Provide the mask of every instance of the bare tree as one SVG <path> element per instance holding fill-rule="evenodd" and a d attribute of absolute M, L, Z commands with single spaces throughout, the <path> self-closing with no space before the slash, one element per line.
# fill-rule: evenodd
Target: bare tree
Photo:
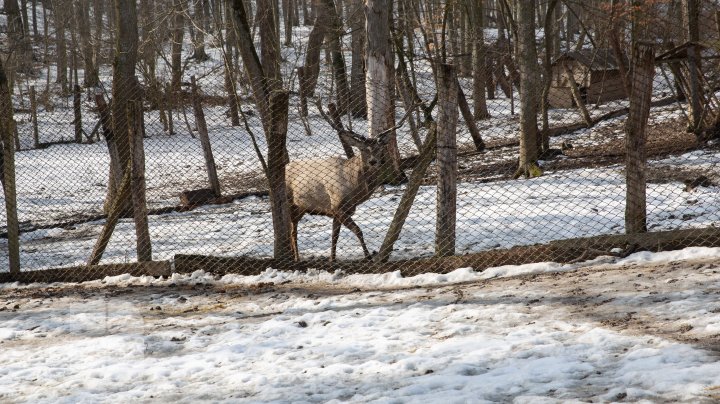
<path fill-rule="evenodd" d="M 394 98 L 393 94 L 394 82 L 394 72 L 391 34 L 390 30 L 392 13 L 391 12 L 392 4 L 390 0 L 367 0 L 365 6 L 367 43 L 366 60 L 366 94 L 368 109 L 369 137 L 373 138 L 384 131 L 393 127 L 395 120 Z M 388 149 L 393 161 L 392 167 L 388 167 L 381 177 L 388 183 L 397 183 L 405 179 L 400 168 L 397 142 L 394 137 L 388 144 Z"/>
<path fill-rule="evenodd" d="M 91 41 L 89 15 L 89 9 L 90 7 L 89 0 L 79 0 L 75 2 L 75 19 L 79 37 L 81 44 L 81 49 L 84 66 L 84 85 L 87 87 L 94 87 L 98 85 L 99 81 L 98 72 L 98 68 L 95 63 L 93 45 Z"/>
<path fill-rule="evenodd" d="M 540 77 L 535 38 L 535 12 L 536 0 L 531 0 L 517 2 L 517 42 L 520 79 L 520 144 L 519 167 L 515 174 L 516 178 L 520 176 L 533 177 L 541 175 L 541 171 L 537 164 L 538 155 L 537 138 L 537 115 L 540 98 Z"/>
<path fill-rule="evenodd" d="M 282 90 L 279 78 L 279 37 L 275 28 L 276 20 L 271 15 L 262 17 L 258 22 L 260 25 L 261 45 L 276 48 L 263 50 L 264 61 L 259 57 L 255 47 L 243 0 L 232 0 L 232 10 L 236 35 L 237 45 L 241 55 L 247 78 L 249 79 L 256 105 L 260 113 L 268 145 L 267 179 L 269 183 L 274 235 L 274 257 L 282 262 L 289 260 L 292 256 L 291 227 L 289 204 L 285 181 L 285 167 L 288 161 L 286 146 L 288 105 L 288 92 Z M 265 72 L 266 66 L 271 72 Z M 262 36 L 270 36 L 263 40 Z"/>
<path fill-rule="evenodd" d="M 129 128 L 130 124 L 127 119 L 127 111 L 129 103 L 139 94 L 139 88 L 135 74 L 135 68 L 137 63 L 138 45 L 137 16 L 135 0 L 114 0 L 116 12 L 117 47 L 113 67 L 113 81 L 112 124 L 111 139 L 106 139 L 109 148 L 114 149 L 114 153 L 110 153 L 111 158 L 110 179 L 105 204 L 105 209 L 107 214 L 115 199 L 123 199 L 118 193 L 124 174 L 129 168 L 130 159 Z M 129 215 L 132 208 L 130 198 L 126 197 L 120 203 L 119 208 L 123 216 Z"/>
<path fill-rule="evenodd" d="M 472 35 L 472 55 L 473 77 L 473 99 L 474 117 L 478 120 L 485 119 L 490 116 L 487 107 L 485 92 L 485 87 L 487 82 L 486 73 L 486 49 L 484 41 L 484 9 L 482 0 L 468 0 L 467 3 L 469 11 L 468 15 L 471 19 Z"/>

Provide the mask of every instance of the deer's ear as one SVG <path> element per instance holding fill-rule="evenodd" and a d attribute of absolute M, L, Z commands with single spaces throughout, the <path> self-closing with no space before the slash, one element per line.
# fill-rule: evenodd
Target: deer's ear
<path fill-rule="evenodd" d="M 343 141 L 353 147 L 361 148 L 366 146 L 365 142 L 365 138 L 359 135 L 348 132 L 341 132 L 339 135 Z"/>

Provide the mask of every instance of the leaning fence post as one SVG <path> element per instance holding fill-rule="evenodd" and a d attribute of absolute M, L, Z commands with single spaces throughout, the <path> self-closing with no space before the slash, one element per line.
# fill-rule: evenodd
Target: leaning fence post
<path fill-rule="evenodd" d="M 192 90 L 193 107 L 198 134 L 202 147 L 209 179 L 210 186 L 216 198 L 221 196 L 221 191 L 215 162 L 210 141 L 204 113 L 201 102 L 196 80 L 194 74 L 191 78 Z"/>
<path fill-rule="evenodd" d="M 645 175 L 646 161 L 645 134 L 650 108 L 654 75 L 654 48 L 652 44 L 639 44 L 635 44 L 631 84 L 630 106 L 625 128 L 626 134 L 626 195 L 625 228 L 627 234 L 647 232 L 646 213 L 646 180 Z"/>
<path fill-rule="evenodd" d="M 438 71 L 438 98 L 437 137 L 437 155 L 438 177 L 436 206 L 437 204 L 435 255 L 439 257 L 453 256 L 455 252 L 456 227 L 457 171 L 457 154 L 456 131 L 458 119 L 458 82 L 454 65 L 440 64 Z"/>

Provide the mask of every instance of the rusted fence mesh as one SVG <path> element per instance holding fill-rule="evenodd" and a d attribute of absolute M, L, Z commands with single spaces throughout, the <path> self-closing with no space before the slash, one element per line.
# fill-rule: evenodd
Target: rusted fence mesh
<path fill-rule="evenodd" d="M 311 0 L 210 0 L 5 1 L 0 21 L 0 105 L 3 173 L 0 221 L 0 281 L 79 280 L 126 272 L 157 275 L 195 271 L 257 273 L 269 268 L 367 272 L 402 270 L 403 274 L 551 260 L 565 262 L 598 256 L 720 243 L 719 159 L 720 7 L 713 1 Z"/>

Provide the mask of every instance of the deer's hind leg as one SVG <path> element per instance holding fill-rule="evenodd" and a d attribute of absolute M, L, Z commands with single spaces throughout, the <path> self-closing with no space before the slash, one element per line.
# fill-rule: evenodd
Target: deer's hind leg
<path fill-rule="evenodd" d="M 299 222 L 303 215 L 296 207 L 291 207 L 291 230 L 290 234 L 291 238 L 291 245 L 293 256 L 294 261 L 299 261 L 300 259 L 297 239 L 298 235 L 298 226 Z"/>
<path fill-rule="evenodd" d="M 332 231 L 331 248 L 330 261 L 332 262 L 336 260 L 336 256 L 337 244 L 339 238 L 339 234 L 341 229 L 341 222 L 335 217 L 333 217 Z"/>
<path fill-rule="evenodd" d="M 337 215 L 337 220 L 339 220 L 342 224 L 353 232 L 359 240 L 365 256 L 368 260 L 372 257 L 365 243 L 364 239 L 363 234 L 360 228 L 353 220 L 350 215 L 345 213 L 341 213 Z"/>

